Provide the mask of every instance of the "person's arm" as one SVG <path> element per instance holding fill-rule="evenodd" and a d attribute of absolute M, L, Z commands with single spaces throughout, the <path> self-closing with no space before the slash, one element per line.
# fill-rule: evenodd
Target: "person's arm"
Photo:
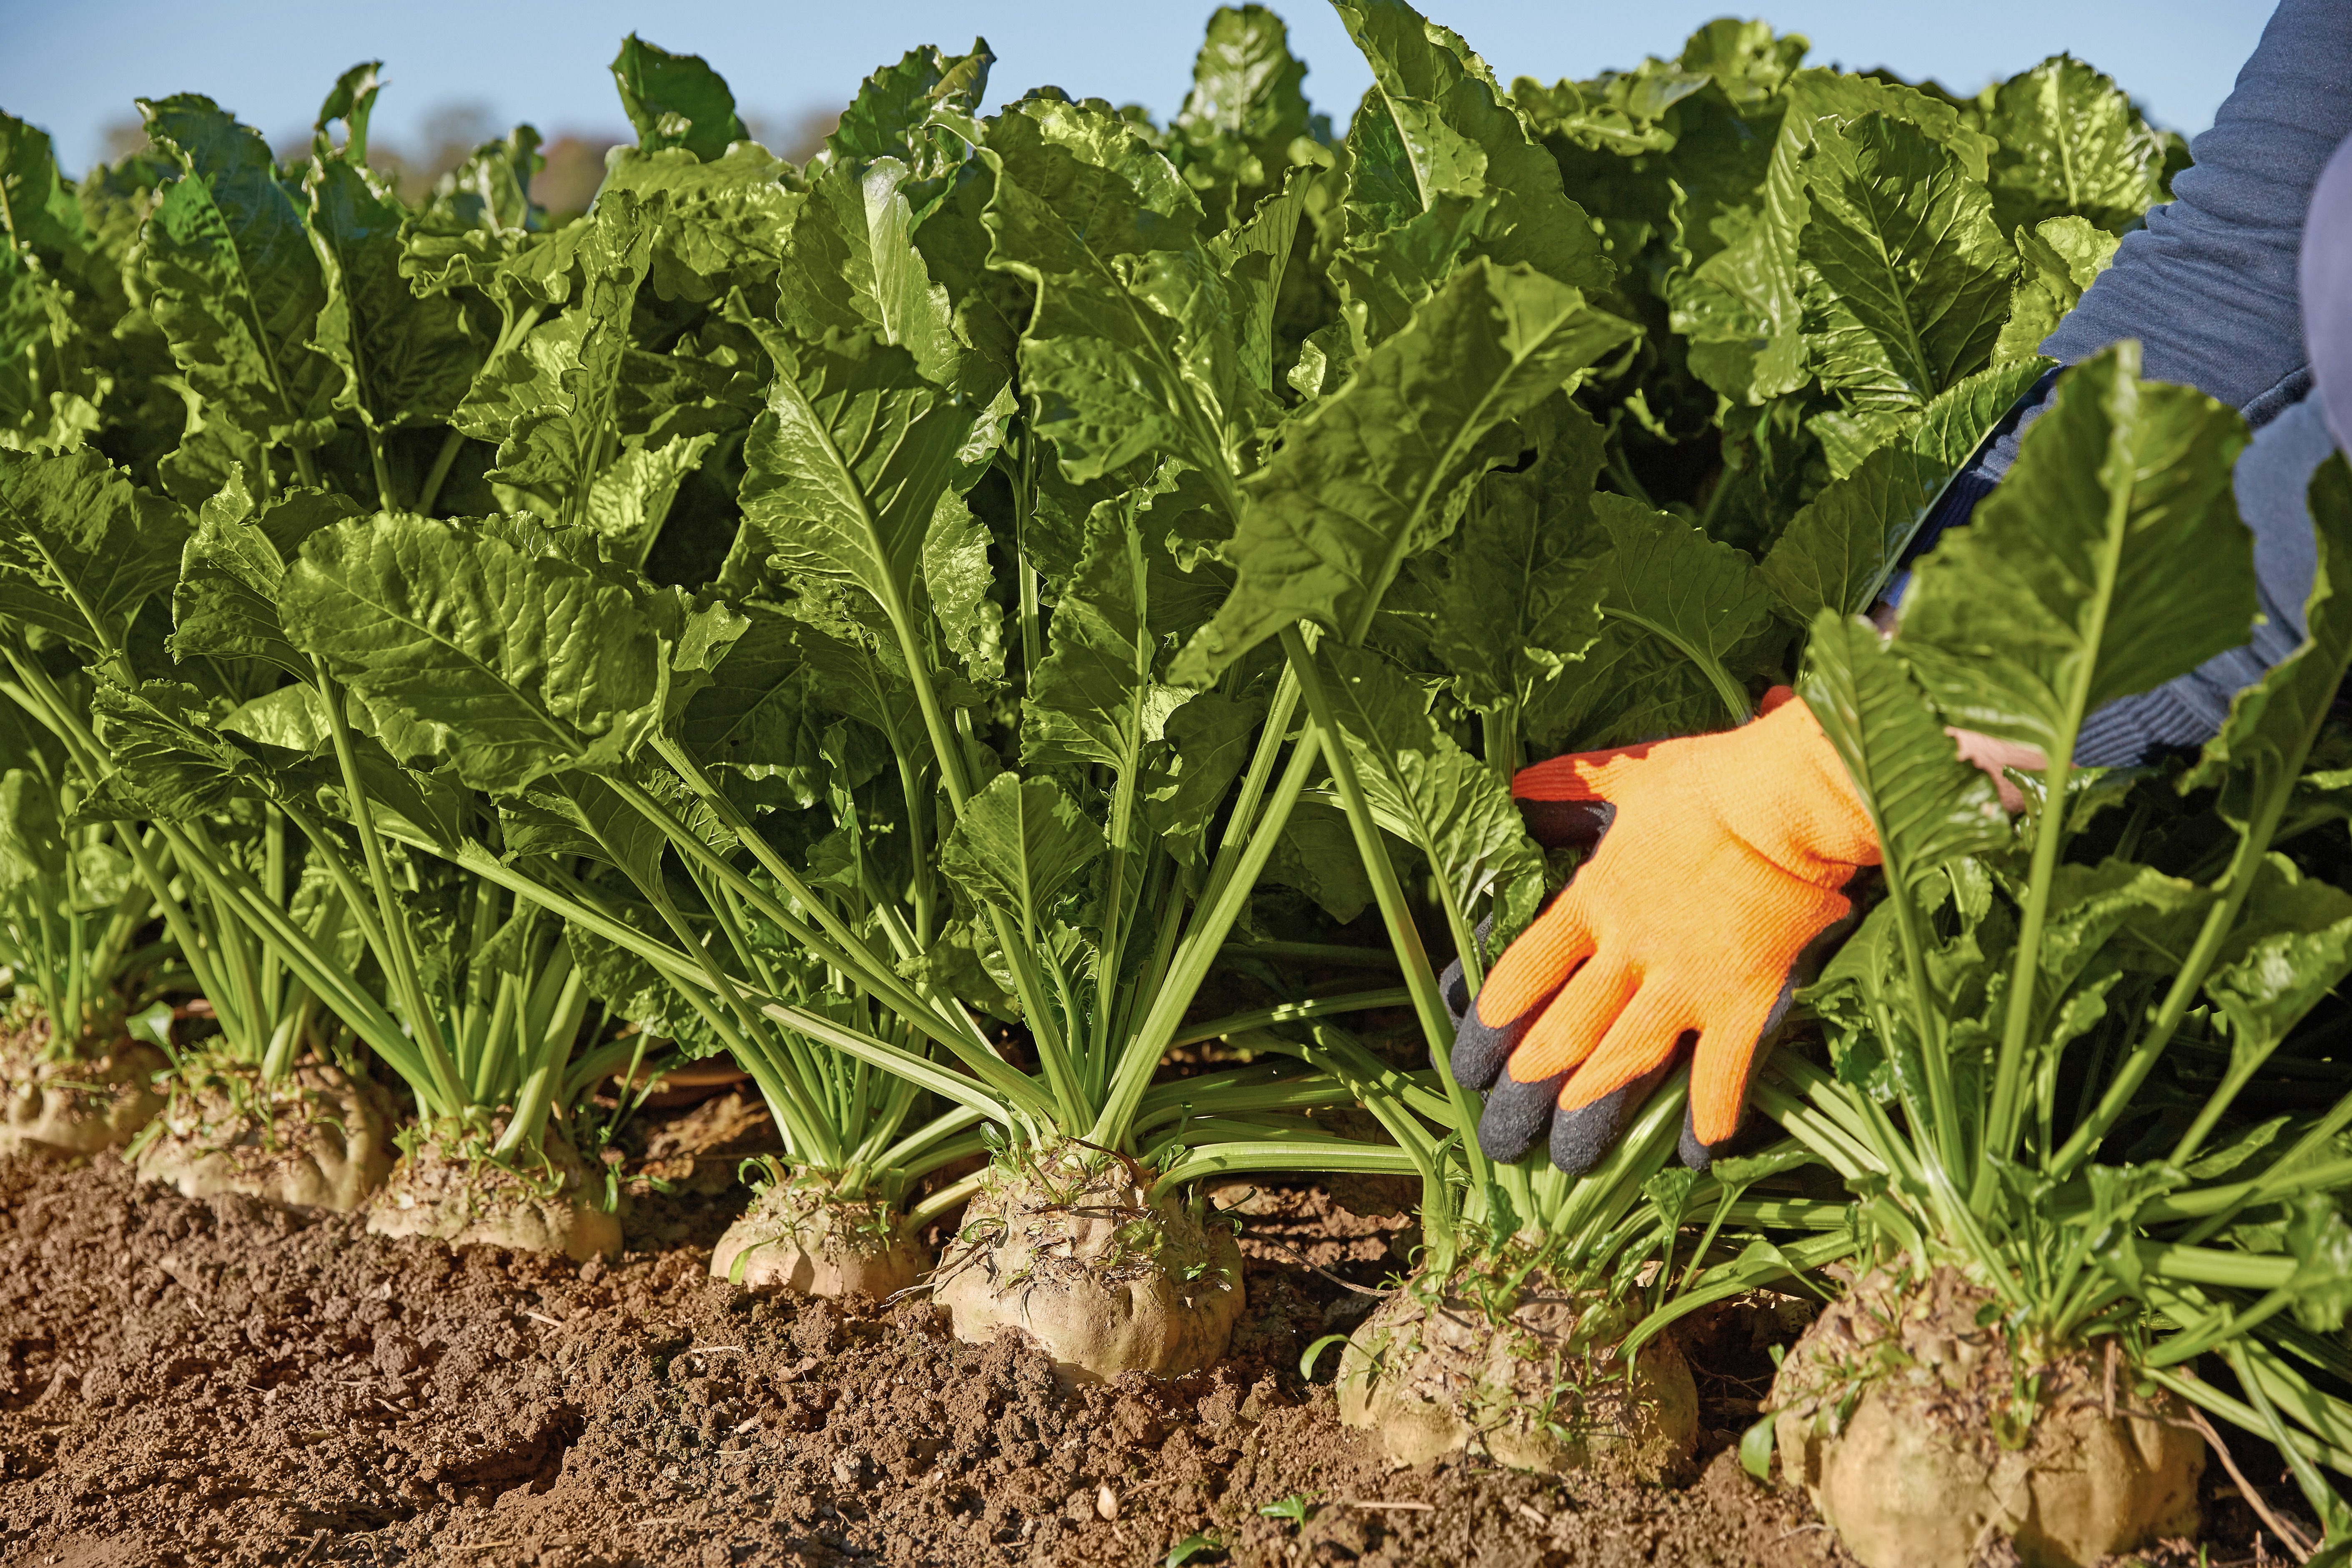
<path fill-rule="evenodd" d="M 2192 385 L 2240 409 L 2258 433 L 2236 474 L 2240 513 L 2256 535 L 2256 563 L 2265 620 L 2247 644 L 2168 686 L 2104 709 L 2085 725 L 2077 761 L 2100 766 L 2141 762 L 2166 749 L 2197 744 L 2217 731 L 2233 692 L 2258 678 L 2298 642 L 2315 562 L 2304 495 L 2312 470 L 2330 449 L 2322 420 L 2300 408 L 2312 383 L 2297 289 L 2297 253 L 2315 184 L 2332 153 L 2352 131 L 2352 6 L 2342 0 L 2282 0 L 2211 128 L 2191 145 L 2197 163 L 2176 179 L 2173 203 L 2150 210 L 2145 228 L 2125 237 L 2114 261 L 2041 351 L 2070 363 L 2127 336 L 2142 342 L 2144 375 Z M 1962 524 L 2007 471 L 2048 393 L 2054 373 L 2021 399 L 1926 519 L 1906 558 L 1922 554 L 1947 528 Z"/>

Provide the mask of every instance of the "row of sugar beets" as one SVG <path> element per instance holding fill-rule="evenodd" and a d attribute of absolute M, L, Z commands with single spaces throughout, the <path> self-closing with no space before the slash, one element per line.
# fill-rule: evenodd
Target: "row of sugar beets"
<path fill-rule="evenodd" d="M 2032 1563 L 2083 1563 L 2192 1527 L 2205 1412 L 2274 1443 L 2335 1542 L 2352 1524 L 2321 1472 L 2352 1473 L 2346 1123 L 2325 1043 L 2352 942 L 2328 698 L 2352 651 L 2329 597 L 2352 522 L 2341 464 L 2314 485 L 2322 566 L 2305 647 L 2173 777 L 2053 769 L 2012 826 L 1942 733 L 1961 701 L 2063 759 L 2087 708 L 2197 661 L 2173 627 L 2246 622 L 2252 578 L 2227 493 L 2235 416 L 2183 389 L 2143 387 L 2127 345 L 2070 374 L 2017 473 L 2086 501 L 2063 516 L 1986 509 L 2007 575 L 1959 547 L 1937 552 L 1892 644 L 1857 621 L 1942 485 L 2045 364 L 2032 353 L 2179 162 L 2105 79 L 2063 57 L 1973 100 L 1801 65 L 1803 41 L 1725 21 L 1632 73 L 1505 91 L 1461 40 L 1392 0 L 1345 4 L 1377 85 L 1342 134 L 1309 109 L 1280 23 L 1260 7 L 1220 11 L 1172 123 L 1044 88 L 982 116 L 991 55 L 919 50 L 869 78 L 820 152 L 795 166 L 750 141 L 717 74 L 632 37 L 613 68 L 636 132 L 584 215 L 534 206 L 537 134 L 520 127 L 409 201 L 368 161 L 374 67 L 346 74 L 294 159 L 200 96 L 146 102 L 147 147 L 72 183 L 37 131 L 3 118 L 5 336 L 0 338 L 1 1148 L 129 1153 L 156 1181 L 366 1214 L 375 1231 L 594 1256 L 621 1244 L 598 1090 L 722 1055 L 753 1079 L 782 1143 L 711 1270 L 748 1287 L 880 1297 L 924 1285 L 967 1340 L 1024 1331 L 1074 1380 L 1213 1363 L 1244 1307 L 1239 1251 L 1196 1184 L 1250 1172 L 1417 1178 L 1421 1264 L 1339 1350 L 1339 1410 L 1406 1461 L 1472 1447 L 1515 1466 L 1672 1478 L 1690 1463 L 1698 1406 L 1675 1325 L 1711 1303 L 1769 1288 L 1835 1299 L 1788 1359 L 1742 1458 L 1802 1486 L 1867 1563 L 1963 1563 L 1997 1531 Z M 1872 811 L 1886 868 L 1871 912 L 1792 1016 L 1739 1152 L 1698 1173 L 1672 1164 L 1685 1089 L 1669 1079 L 1589 1173 L 1489 1160 L 1446 1050 L 1486 964 L 1574 869 L 1523 833 L 1507 781 L 1535 757 L 1738 722 L 1793 673 Z M 2134 570 L 2152 516 L 2198 569 Z M 1951 606 L 2020 599 L 2039 606 L 1992 626 Z"/>

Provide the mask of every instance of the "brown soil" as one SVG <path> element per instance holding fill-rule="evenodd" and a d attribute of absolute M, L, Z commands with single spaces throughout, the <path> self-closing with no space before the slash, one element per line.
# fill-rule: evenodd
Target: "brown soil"
<path fill-rule="evenodd" d="M 1211 1195 L 1243 1218 L 1248 1305 L 1223 1363 L 1180 1381 L 1062 1387 L 1045 1357 L 1013 1342 L 961 1346 L 928 1303 L 806 1302 L 749 1292 L 706 1277 L 708 1250 L 750 1194 L 646 1194 L 632 1203 L 627 1253 L 616 1266 L 370 1236 L 357 1216 L 292 1214 L 236 1194 L 191 1202 L 102 1154 L 87 1163 L 0 1159 L 0 1567 L 345 1563 L 591 1565 L 1159 1563 L 1175 1541 L 1206 1531 L 1229 1549 L 1196 1563 L 1456 1563 L 1534 1568 L 1850 1564 L 1800 1496 L 1754 1486 L 1729 1451 L 1771 1378 L 1765 1346 L 1794 1336 L 1766 1307 L 1733 1303 L 1699 1320 L 1685 1341 L 1700 1392 L 1702 1474 L 1686 1489 L 1543 1480 L 1459 1458 L 1398 1470 L 1337 1421 L 1330 1386 L 1300 1384 L 1297 1359 L 1307 1342 L 1360 1321 L 1370 1300 L 1313 1269 L 1374 1289 L 1396 1268 L 1404 1220 L 1339 1208 L 1321 1189 L 1232 1184 Z M 2209 1476 L 2206 1510 L 2213 1564 L 2253 1560 L 2249 1515 Z M 1258 1510 L 1295 1495 L 1308 1502 L 1303 1528 Z M 2267 1485 L 2280 1466 L 2252 1449 L 2241 1460 Z"/>

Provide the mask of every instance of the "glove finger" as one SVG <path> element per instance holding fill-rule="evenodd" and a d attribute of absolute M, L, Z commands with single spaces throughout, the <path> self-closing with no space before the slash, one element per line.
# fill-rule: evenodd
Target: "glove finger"
<path fill-rule="evenodd" d="M 1505 1163 L 1515 1163 L 1543 1140 L 1554 1115 L 1558 1094 L 1568 1075 L 1564 1070 L 1549 1078 L 1523 1083 L 1507 1071 L 1501 1074 L 1486 1095 L 1476 1131 L 1480 1146 L 1490 1159 Z"/>
<path fill-rule="evenodd" d="M 1679 1151 L 1685 1163 L 1696 1171 L 1708 1169 L 1717 1150 L 1736 1133 L 1743 1117 L 1749 1086 L 1763 1057 L 1763 1045 L 1783 1019 L 1794 994 L 1795 978 L 1792 973 L 1775 993 L 1758 993 L 1742 998 L 1735 1010 L 1703 1031 L 1695 1053 L 1689 1099 Z"/>
<path fill-rule="evenodd" d="M 1559 898 L 1504 952 L 1488 972 L 1469 1024 L 1483 1018 L 1489 1026 L 1527 1019 L 1533 1009 L 1558 991 L 1562 982 L 1596 951 L 1597 943 L 1573 885 Z"/>
<path fill-rule="evenodd" d="M 1533 1004 L 1497 1021 L 1489 1021 L 1483 1012 L 1494 986 L 1490 978 L 1487 987 L 1461 1016 L 1448 1061 L 1455 1079 L 1465 1087 L 1483 1091 L 1496 1085 L 1507 1059 L 1513 1057 L 1526 1033 L 1557 989 L 1539 994 Z"/>
<path fill-rule="evenodd" d="M 1636 994 L 1640 978 L 1631 967 L 1612 957 L 1597 955 L 1579 968 L 1555 997 L 1544 1006 L 1511 1060 L 1512 1074 L 1523 1078 L 1554 1078 L 1582 1064 Z"/>
<path fill-rule="evenodd" d="M 1614 1146 L 1661 1080 L 1671 1063 L 1671 1057 L 1654 1070 L 1573 1110 L 1559 1109 L 1552 1119 L 1549 1152 L 1553 1163 L 1570 1177 L 1581 1176 L 1595 1167 Z"/>
<path fill-rule="evenodd" d="M 1673 987 L 1654 983 L 1643 985 L 1612 1024 L 1589 1058 L 1572 1073 L 1559 1098 L 1562 1110 L 1581 1110 L 1650 1073 L 1673 1058 L 1683 1036 L 1700 1027 L 1696 1010 Z"/>

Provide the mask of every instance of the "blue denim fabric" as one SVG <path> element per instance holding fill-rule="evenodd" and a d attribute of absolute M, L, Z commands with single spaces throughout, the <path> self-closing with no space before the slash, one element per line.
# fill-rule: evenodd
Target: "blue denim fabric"
<path fill-rule="evenodd" d="M 2087 721 L 2076 760 L 2099 766 L 2142 762 L 2167 749 L 2198 744 L 2218 731 L 2232 694 L 2285 655 L 2298 642 L 2315 557 L 2305 497 L 2312 472 L 2335 447 L 2316 402 L 2298 290 L 2298 256 L 2315 186 L 2330 158 L 2352 133 L 2352 5 L 2343 0 L 2282 0 L 2211 128 L 2191 143 L 2196 165 L 2175 179 L 2173 203 L 2153 209 L 2041 352 L 2074 363 L 2126 337 L 2139 339 L 2148 378 L 2191 384 L 2242 411 L 2257 433 L 2234 475 L 2240 513 L 2253 533 L 2263 618 L 2247 643 L 2161 689 L 2110 705 Z M 2042 408 L 2055 373 L 2021 399 L 1937 502 L 1905 555 L 1907 566 L 1948 528 L 1964 523 L 2013 462 L 2021 437 Z M 1895 603 L 1909 583 L 1906 570 L 1889 585 Z"/>

